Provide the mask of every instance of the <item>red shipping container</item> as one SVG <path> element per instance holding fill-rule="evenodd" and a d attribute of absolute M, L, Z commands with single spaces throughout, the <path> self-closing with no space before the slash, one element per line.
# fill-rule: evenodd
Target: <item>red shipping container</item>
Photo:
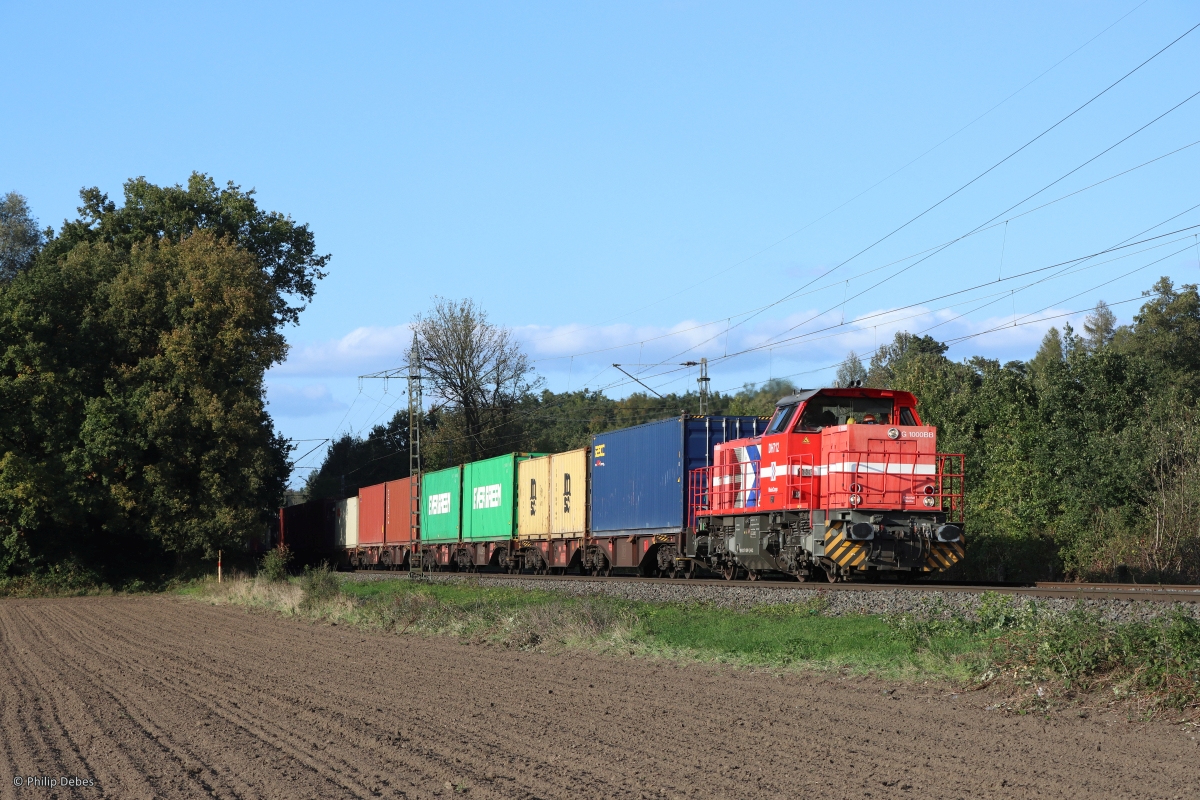
<path fill-rule="evenodd" d="M 385 542 L 384 532 L 386 512 L 386 500 L 385 483 L 359 488 L 359 515 L 358 520 L 359 546 L 380 545 Z"/>
<path fill-rule="evenodd" d="M 412 478 L 406 478 L 386 483 L 386 543 L 391 544 L 409 544 L 412 540 L 411 497 Z"/>

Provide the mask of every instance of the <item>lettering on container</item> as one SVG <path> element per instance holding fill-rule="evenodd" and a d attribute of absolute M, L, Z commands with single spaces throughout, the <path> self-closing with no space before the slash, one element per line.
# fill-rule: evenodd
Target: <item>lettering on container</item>
<path fill-rule="evenodd" d="M 446 493 L 432 494 L 428 496 L 428 507 L 427 512 L 430 516 L 449 513 L 450 509 L 451 494 L 447 491 Z"/>
<path fill-rule="evenodd" d="M 570 514 L 571 488 L 571 477 L 569 473 L 564 473 L 563 480 L 563 514 Z"/>
<path fill-rule="evenodd" d="M 476 510 L 501 507 L 501 484 L 491 484 L 493 485 L 475 487 L 473 490 L 473 509 Z"/>
<path fill-rule="evenodd" d="M 537 486 L 536 479 L 530 478 L 530 515 L 535 516 L 537 512 L 536 510 L 537 504 Z"/>
<path fill-rule="evenodd" d="M 594 450 L 594 455 L 597 457 L 604 457 L 606 444 L 596 444 Z"/>

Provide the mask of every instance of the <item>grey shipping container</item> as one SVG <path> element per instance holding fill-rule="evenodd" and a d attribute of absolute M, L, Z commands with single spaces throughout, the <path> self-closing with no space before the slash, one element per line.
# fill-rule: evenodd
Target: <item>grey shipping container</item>
<path fill-rule="evenodd" d="M 750 416 L 684 416 L 592 436 L 591 505 L 591 534 L 595 537 L 656 533 L 680 533 L 686 525 L 687 508 L 686 495 L 689 470 L 711 466 L 714 446 L 726 441 L 760 435 L 765 429 L 769 418 Z"/>

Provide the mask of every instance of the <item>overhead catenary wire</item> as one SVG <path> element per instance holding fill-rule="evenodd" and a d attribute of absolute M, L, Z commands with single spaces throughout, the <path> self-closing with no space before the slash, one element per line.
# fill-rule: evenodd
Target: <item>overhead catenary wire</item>
<path fill-rule="evenodd" d="M 753 260 L 818 223 L 867 194 L 893 177 L 924 158 L 986 117 L 1081 51 L 1143 6 L 1150 0 L 1143 0 L 1059 60 L 979 115 L 917 156 L 834 208 L 754 253 L 680 290 L 603 322 L 579 328 L 574 330 L 586 330 L 608 324 L 690 291 Z M 555 337 L 551 336 L 530 340 L 531 344 Z"/>
<path fill-rule="evenodd" d="M 871 250 L 942 205 L 1047 135 L 1157 58 L 1184 38 L 1200 27 L 1200 23 L 1197 23 L 1095 95 L 1063 117 L 979 174 L 925 209 L 828 270 L 797 289 L 765 307 L 764 311 L 788 300 L 798 291 L 803 290 L 818 280 L 831 274 Z M 756 312 L 747 319 L 740 321 L 738 325 L 744 324 L 762 312 Z M 670 356 L 670 360 L 685 354 L 688 350 Z"/>
<path fill-rule="evenodd" d="M 1097 255 L 1102 254 L 1106 252 L 1110 252 L 1128 247 L 1130 247 L 1167 236 L 1170 236 L 1183 231 L 1192 230 L 1200 226 L 1200 224 L 1196 226 L 1190 226 L 1167 234 L 1163 234 L 1158 237 L 1152 237 L 1149 239 L 1136 242 L 1131 242 L 1127 239 L 1119 244 L 1098 253 L 1072 260 L 1068 262 L 1060 262 L 1060 263 L 1044 269 L 1036 271 L 1043 271 L 1046 269 L 1050 269 L 1059 266 L 1063 263 L 1075 263 L 1093 258 Z M 737 357 L 751 352 L 760 351 L 764 349 L 771 349 L 779 346 L 779 341 L 774 343 L 768 343 L 745 349 L 729 356 L 729 358 Z M 795 341 L 797 344 L 802 338 L 805 342 L 809 342 L 819 338 L 830 338 L 828 337 L 814 337 L 813 334 L 821 332 L 822 331 L 816 331 L 798 335 L 787 341 Z M 1159 259 L 1146 265 L 1144 265 L 1126 274 L 1126 276 L 1142 269 L 1144 269 L 1153 264 L 1177 254 L 1183 250 L 1181 250 Z M 992 281 L 984 284 L 981 284 L 968 290 L 961 290 L 961 291 L 941 296 L 944 297 L 951 296 L 955 294 L 960 294 L 964 291 L 968 291 L 984 287 L 991 285 L 995 285 Z M 1114 282 L 1110 280 L 1093 287 L 1085 291 L 1094 291 L 1095 289 L 1112 282 Z M 673 373 L 676 370 L 665 370 L 656 376 L 650 376 L 653 377 L 657 377 Z M 843 327 L 842 325 L 834 325 L 822 330 L 830 330 Z M 1161 222 L 1147 229 L 1143 233 L 1161 226 Z M 1186 213 L 1193 209 L 1189 209 L 1174 216 L 1170 219 L 1176 218 L 1184 213 Z M 894 309 L 887 312 L 880 312 L 880 315 L 890 313 L 894 313 Z M 723 358 L 714 358 L 713 362 L 726 360 Z M 1194 208 L 1200 207 L 1200 203 L 1196 206 L 1191 207 Z M 1117 280 L 1124 276 L 1119 276 L 1118 278 L 1112 280 Z M 1002 295 L 1007 295 L 1006 291 L 1005 293 L 1001 293 Z M 1135 234 L 1134 236 L 1142 235 L 1140 234 Z M 1105 264 L 1109 262 L 1101 262 Z M 922 301 L 926 303 L 930 301 Z M 912 304 L 915 305 L 922 305 L 920 304 Z M 920 315 L 913 315 L 916 316 L 922 316 Z M 1134 238 L 1133 236 L 1128 238 Z M 1181 238 L 1187 238 L 1186 236 Z M 1099 266 L 1098 264 L 1093 266 Z M 1063 300 L 1058 302 L 1064 302 Z M 871 316 L 877 316 L 876 314 Z M 831 334 L 832 336 L 837 334 Z M 1189 248 L 1184 248 L 1185 250 Z"/>
<path fill-rule="evenodd" d="M 909 162 L 909 164 L 913 163 L 923 157 L 930 152 L 931 152 L 938 147 L 942 145 L 941 144 L 957 135 L 963 130 L 964 130 L 971 125 L 975 124 L 979 119 L 981 119 L 992 111 L 996 108 L 997 108 L 1004 103 L 1021 91 L 1027 86 L 1031 84 L 1035 81 L 1039 79 L 1045 74 L 1056 67 L 1060 63 L 1068 58 L 1069 58 L 1077 52 L 1084 47 L 1085 47 L 1092 41 L 1096 38 L 1097 38 L 1109 29 L 1125 18 L 1127 16 L 1135 11 L 1139 8 L 1145 3 L 1143 2 L 1144 3 L 1140 3 L 1121 17 L 1115 22 L 1111 24 L 1106 28 L 1103 30 L 1098 34 L 1090 39 L 1074 51 L 1073 51 L 1061 60 L 1039 75 L 1027 84 L 1019 89 L 1011 95 L 1003 100 L 999 103 L 994 106 L 982 115 L 981 115 L 974 120 L 966 126 L 965 126 L 957 131 L 949 137 L 941 142 L 939 142 L 939 144 L 934 146 L 934 148 L 931 148 L 916 159 L 915 159 L 911 162 Z M 346 412 L 341 420 L 338 425 L 338 429 L 340 430 L 341 426 L 350 416 L 354 411 L 357 406 L 358 402 L 361 398 L 362 392 L 361 394 L 361 390 L 358 396 L 357 394 L 356 396 L 349 407 L 348 407 Z M 1151 60 L 1162 52 L 1164 51 L 1175 43 L 1176 42 L 1172 42 L 1169 44 L 1157 53 L 1145 62 L 1144 62 L 1132 71 L 1125 76 L 1126 77 L 1134 71 L 1141 68 L 1143 66 Z M 728 318 L 727 321 L 726 332 L 725 330 L 726 338 L 726 356 L 728 356 L 728 345 L 729 333 L 731 328 L 737 326 L 732 326 L 731 323 L 732 318 Z M 379 407 L 383 400 L 383 398 L 379 398 L 378 400 L 377 398 L 375 405 L 371 410 L 369 416 L 374 416 L 374 415 L 376 411 Z M 600 374 L 604 372 L 603 368 L 599 374 L 598 372 L 596 376 L 593 376 L 592 380 L 587 383 L 589 384 L 597 378 L 598 378 Z M 1193 28 L 1186 32 L 1178 38 L 1180 39 L 1181 39 L 1193 30 L 1195 29 Z M 892 175 L 893 175 L 902 170 L 908 166 L 906 163 L 905 167 L 901 167 L 899 171 L 898 169 L 897 171 L 892 173 Z M 612 384 L 610 384 L 610 386 L 621 385 L 622 381 L 617 381 L 616 383 Z M 384 413 L 392 407 L 390 404 L 382 413 Z M 1002 264 L 1003 262 L 1003 244 L 1002 246 Z M 882 180 L 886 180 L 892 176 L 890 175 L 887 177 Z M 1062 121 L 1065 121 L 1065 117 L 1064 120 L 1060 120 L 1060 122 L 1055 124 L 1061 124 Z M 739 325 L 744 324 L 745 321 L 741 321 L 743 322 L 739 322 Z M 866 191 L 870 191 L 869 190 L 874 187 L 868 187 L 868 190 L 864 190 Z M 365 430 L 366 425 L 364 427 L 359 430 Z M 1071 112 L 1073 113 L 1072 114 L 1076 113 L 1080 109 L 1077 109 L 1076 112 Z M 573 368 L 573 357 L 572 359 L 572 370 Z M 1088 103 L 1092 103 L 1092 100 L 1089 100 Z M 1024 146 L 1028 146 L 1028 144 L 1032 143 L 1032 141 L 1026 145 Z M 1198 247 L 1198 251 L 1200 251 L 1200 247 Z M 1045 135 L 1045 132 L 1042 134 L 1041 135 Z M 1083 106 L 1079 107 L 1083 109 Z M 843 310 L 844 308 L 844 302 L 843 304 Z M 598 391 L 603 391 L 603 389 L 602 389 Z M 1120 80 L 1124 80 L 1124 77 L 1123 78 Z M 855 196 L 861 196 L 861 192 L 860 195 Z M 852 198 L 851 200 L 852 200 L 856 198 Z M 1009 157 L 1012 157 L 1011 154 Z M 1107 89 L 1104 91 L 1108 91 Z M 1093 98 L 1093 100 L 1095 99 L 1097 98 Z M 1085 106 L 1088 104 L 1084 104 Z M 1031 212 L 1027 212 L 1025 213 L 1029 213 Z M 368 399 L 370 399 L 369 397 L 368 395 Z M 1013 154 L 1012 155 L 1015 155 L 1015 153 Z M 1174 41 L 1178 41 L 1178 39 L 1177 40 Z M 1118 83 L 1120 82 L 1119 80 Z M 1113 87 L 1108 87 L 1111 88 Z M 1097 97 L 1099 96 L 1098 94 Z M 1069 114 L 1068 117 L 1070 116 Z M 999 162 L 1002 163 L 1004 162 Z M 995 168 L 994 166 L 993 169 Z M 839 208 L 841 207 L 840 205 Z"/>
<path fill-rule="evenodd" d="M 1200 225 L 1194 225 L 1154 237 L 1134 242 L 1123 243 L 1094 253 L 1010 276 L 999 282 L 1006 282 L 1042 272 L 1078 263 L 1095 257 L 1199 228 Z M 989 280 L 969 287 L 922 300 L 917 302 L 858 318 L 857 322 L 886 315 L 910 308 L 990 286 L 995 286 L 998 282 Z M 730 359 L 749 353 L 777 347 L 781 344 L 801 340 L 813 333 L 844 326 L 840 324 L 820 330 L 796 335 L 787 339 L 765 343 L 745 348 L 726 357 L 715 357 L 714 361 Z"/>
<path fill-rule="evenodd" d="M 1199 90 L 1115 143 L 1055 180 L 974 229 L 968 234 L 980 232 L 984 226 L 996 221 L 1000 217 L 1016 208 L 1076 172 L 1155 123 L 1194 98 L 1200 95 Z M 897 270 L 892 274 L 859 292 L 849 299 L 856 299 L 901 275 L 943 251 L 967 235 L 964 235 L 927 255 L 915 262 Z M 818 314 L 789 328 L 781 333 L 787 333 L 806 324 L 819 316 Z M 672 360 L 683 353 L 671 356 Z"/>
<path fill-rule="evenodd" d="M 1018 323 L 1017 327 L 1036 324 L 1087 313 L 1094 309 L 1080 309 Z M 847 363 L 847 358 L 840 361 L 782 376 L 779 380 L 824 372 L 841 366 Z M 1003 326 L 957 337 L 949 342 L 952 347 L 961 342 L 1013 327 L 1011 326 Z M 1107 303 L 1110 308 L 1146 299 L 1143 294 L 1123 300 Z M 718 391 L 725 393 L 742 389 L 746 386 L 760 386 L 768 381 L 748 382 L 738 387 L 732 387 Z M 882 351 L 883 347 L 877 347 L 868 355 L 873 356 Z"/>
<path fill-rule="evenodd" d="M 1200 140 L 1196 140 L 1180 147 L 1068 193 L 1043 204 L 969 232 L 856 274 L 848 278 L 850 282 L 934 251 L 942 249 L 946 246 L 1006 225 L 1010 222 L 1044 209 L 1082 193 L 1199 145 Z M 738 314 L 688 327 L 670 331 L 661 335 L 576 353 L 548 356 L 532 359 L 530 363 L 537 363 L 574 358 L 622 349 L 632 346 L 674 337 L 725 322 L 725 328 L 719 335 L 725 336 L 727 352 L 732 319 L 770 308 L 768 304 L 749 309 Z M 837 280 L 793 295 L 792 299 L 810 295 L 844 284 L 844 280 Z M 531 342 L 542 341 L 544 338 L 529 340 Z"/>

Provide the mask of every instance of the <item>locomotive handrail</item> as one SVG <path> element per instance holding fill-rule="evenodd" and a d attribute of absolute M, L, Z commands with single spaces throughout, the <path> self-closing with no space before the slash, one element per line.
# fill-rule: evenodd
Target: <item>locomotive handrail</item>
<path fill-rule="evenodd" d="M 772 469 L 786 472 L 783 476 L 773 473 L 775 478 L 783 477 L 786 494 L 783 508 L 800 509 L 851 507 L 907 509 L 944 512 L 949 522 L 963 523 L 964 515 L 964 454 L 928 453 L 887 450 L 845 450 L 826 451 L 820 466 L 813 464 L 813 454 L 790 456 L 782 467 L 772 462 Z M 763 458 L 692 469 L 688 482 L 688 523 L 694 528 L 699 517 L 722 511 L 738 512 L 753 508 L 764 508 Z M 905 485 L 894 480 L 906 476 L 914 479 Z M 925 497 L 933 497 L 933 505 L 925 505 Z M 858 502 L 851 503 L 852 496 L 858 496 Z"/>

